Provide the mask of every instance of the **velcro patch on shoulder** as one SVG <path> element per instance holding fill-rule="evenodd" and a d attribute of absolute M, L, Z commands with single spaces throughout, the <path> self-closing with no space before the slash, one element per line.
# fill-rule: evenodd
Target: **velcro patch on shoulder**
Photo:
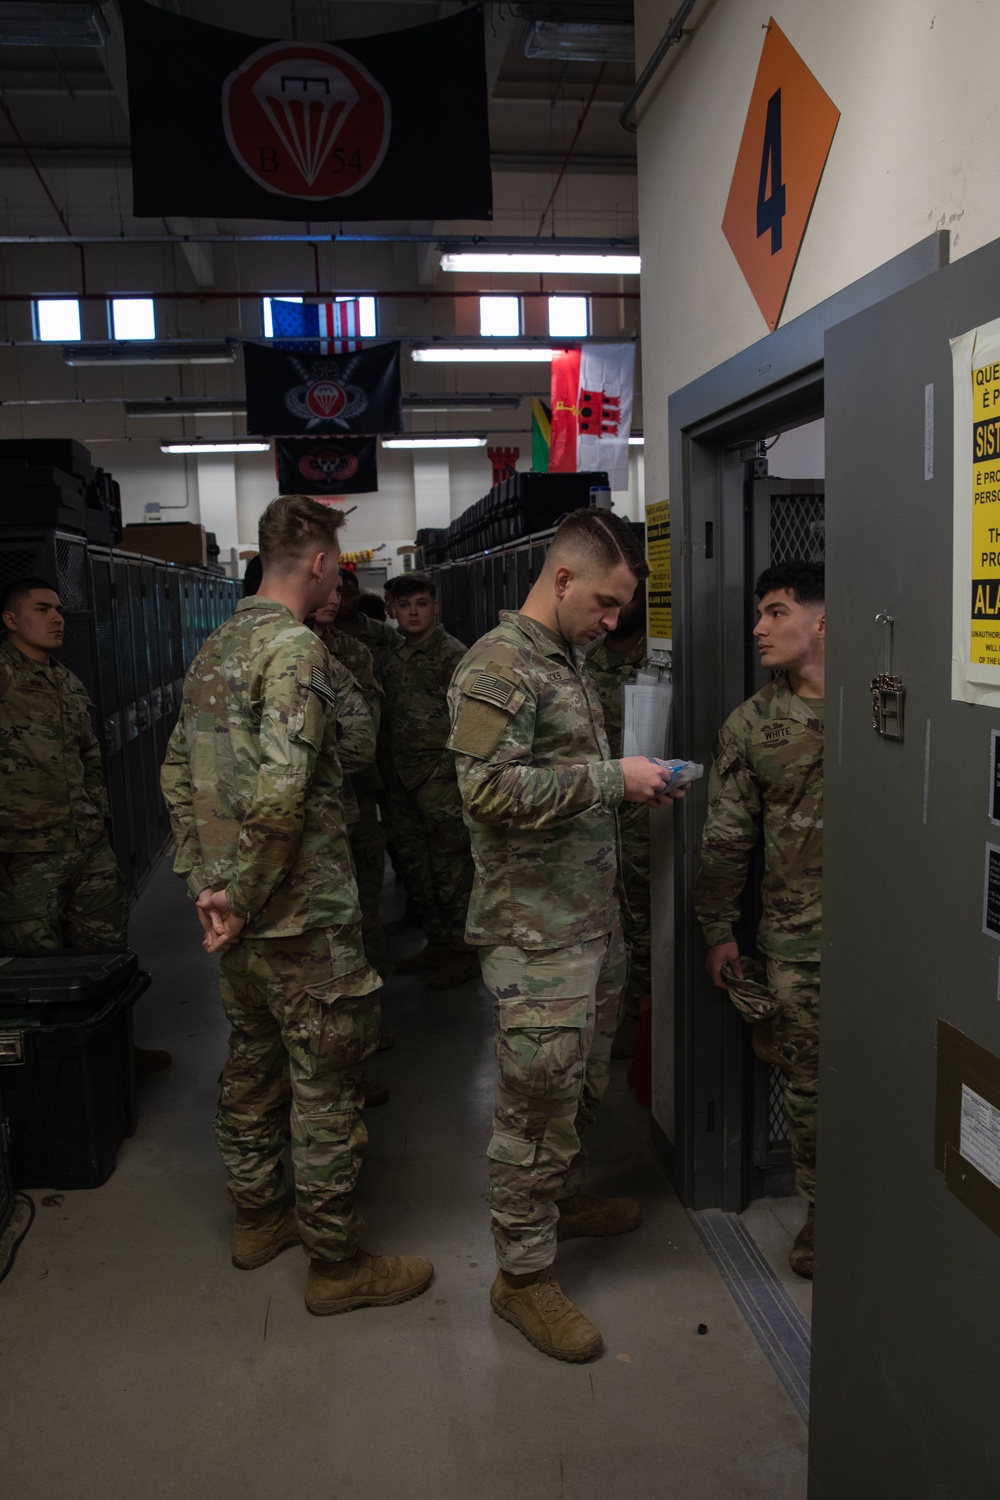
<path fill-rule="evenodd" d="M 479 698 L 463 697 L 457 713 L 449 745 L 456 753 L 470 755 L 479 759 L 486 759 L 494 752 L 509 721 L 509 716 L 504 708 Z"/>
<path fill-rule="evenodd" d="M 327 673 L 319 667 L 313 666 L 310 673 L 309 688 L 332 707 L 337 707 L 337 698 Z"/>
<path fill-rule="evenodd" d="M 489 663 L 485 669 L 479 672 L 463 690 L 470 696 L 488 703 L 494 704 L 501 708 L 506 708 L 517 689 L 517 683 L 502 674 L 494 664 Z"/>

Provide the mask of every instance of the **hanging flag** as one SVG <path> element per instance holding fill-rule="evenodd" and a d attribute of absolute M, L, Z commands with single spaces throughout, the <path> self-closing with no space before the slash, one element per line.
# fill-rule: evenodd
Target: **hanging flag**
<path fill-rule="evenodd" d="M 362 348 L 360 333 L 360 303 L 358 299 L 347 299 L 318 304 L 294 303 L 275 298 L 271 300 L 271 311 L 273 338 L 285 348 L 302 347 L 321 354 L 354 352 Z"/>
<path fill-rule="evenodd" d="M 323 222 L 396 219 L 491 219 L 492 196 L 483 10 L 476 5 L 448 18 L 399 31 L 338 42 L 272 41 L 195 21 L 139 0 L 122 0 L 127 62 L 134 215 L 141 217 L 174 215 Z"/>
<path fill-rule="evenodd" d="M 399 433 L 403 431 L 400 377 L 400 343 L 384 342 L 352 354 L 337 356 L 288 351 L 253 342 L 243 345 L 247 406 L 247 431 L 262 436 Z"/>
<path fill-rule="evenodd" d="M 538 473 L 548 472 L 551 437 L 551 409 L 538 398 L 534 398 L 532 404 L 532 471 Z"/>
<path fill-rule="evenodd" d="M 275 452 L 279 494 L 303 494 L 313 496 L 326 496 L 373 493 L 378 491 L 376 445 L 375 436 L 342 436 L 334 438 L 275 438 Z"/>
<path fill-rule="evenodd" d="M 579 348 L 554 351 L 551 364 L 551 442 L 549 456 L 549 472 L 577 472 L 577 458 L 579 374 L 581 357 Z"/>
<path fill-rule="evenodd" d="M 608 344 L 587 343 L 581 351 L 559 351 L 552 359 L 552 419 L 549 470 L 553 472 L 607 471 L 611 490 L 628 490 L 628 441 L 631 428 L 634 376 L 634 343 Z"/>

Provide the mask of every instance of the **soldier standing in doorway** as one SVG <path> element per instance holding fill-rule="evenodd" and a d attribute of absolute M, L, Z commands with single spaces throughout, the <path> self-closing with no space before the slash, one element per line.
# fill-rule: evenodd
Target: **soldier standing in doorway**
<path fill-rule="evenodd" d="M 695 909 L 708 947 L 707 970 L 717 988 L 726 988 L 727 977 L 744 978 L 732 926 L 738 921 L 753 849 L 763 836 L 764 872 L 758 945 L 766 960 L 768 989 L 781 1006 L 765 1039 L 755 1035 L 755 1049 L 785 1071 L 785 1107 L 798 1193 L 808 1202 L 807 1218 L 788 1255 L 793 1270 L 806 1277 L 813 1275 L 822 874 L 825 624 L 823 565 L 794 561 L 768 568 L 757 581 L 758 619 L 754 632 L 761 666 L 777 675 L 731 714 L 720 732 L 709 787 L 709 811 L 702 838 L 702 861 L 694 892 Z"/>
<path fill-rule="evenodd" d="M 584 1195 L 585 1161 L 580 1139 L 605 1094 L 627 971 L 620 922 L 616 813 L 623 803 L 648 804 L 663 798 L 667 777 L 659 765 L 645 757 L 612 760 L 584 651 L 599 636 L 614 628 L 648 568 L 629 523 L 593 507 L 570 514 L 557 529 L 540 576 L 519 612 L 508 612 L 461 660 L 449 692 L 458 778 L 473 843 L 476 871 L 466 935 L 481 951 L 483 977 L 493 996 L 498 1081 L 489 1163 L 489 1204 L 499 1267 L 490 1295 L 492 1308 L 546 1355 L 575 1363 L 592 1358 L 602 1349 L 601 1335 L 564 1294 L 551 1273 L 558 1239 L 626 1233 L 641 1224 L 640 1206 L 631 1198 L 601 1200 Z"/>

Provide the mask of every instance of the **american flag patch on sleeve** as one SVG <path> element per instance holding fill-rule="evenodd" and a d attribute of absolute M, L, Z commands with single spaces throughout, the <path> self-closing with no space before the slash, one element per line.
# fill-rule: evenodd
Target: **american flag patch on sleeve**
<path fill-rule="evenodd" d="M 311 672 L 310 687 L 315 693 L 332 707 L 336 707 L 337 699 L 332 685 L 325 671 L 313 665 Z"/>
<path fill-rule="evenodd" d="M 516 684 L 505 678 L 485 670 L 479 673 L 473 681 L 469 690 L 470 696 L 492 703 L 500 707 L 505 707 L 516 690 Z"/>

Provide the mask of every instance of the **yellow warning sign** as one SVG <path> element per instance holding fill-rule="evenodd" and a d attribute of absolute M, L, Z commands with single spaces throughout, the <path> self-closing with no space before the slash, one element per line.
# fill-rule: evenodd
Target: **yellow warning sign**
<path fill-rule="evenodd" d="M 953 477 L 953 596 L 952 697 L 964 701 L 1000 708 L 1000 320 L 994 320 L 952 340 L 954 418 Z M 925 476 L 929 478 L 928 461 L 925 456 Z M 925 411 L 925 445 L 928 420 Z"/>
<path fill-rule="evenodd" d="M 670 501 L 665 500 L 646 505 L 646 549 L 650 575 L 648 581 L 648 639 L 651 646 L 654 642 L 661 649 L 672 649 L 672 591 L 670 525 Z"/>

